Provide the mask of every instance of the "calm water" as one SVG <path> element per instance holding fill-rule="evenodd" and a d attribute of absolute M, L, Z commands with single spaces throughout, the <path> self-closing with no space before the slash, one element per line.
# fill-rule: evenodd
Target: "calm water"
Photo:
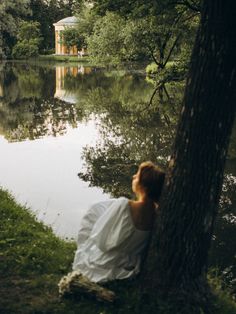
<path fill-rule="evenodd" d="M 46 64 L 0 63 L 0 186 L 9 189 L 18 201 L 29 206 L 36 214 L 38 218 L 51 225 L 56 233 L 64 237 L 75 237 L 81 218 L 91 203 L 111 197 L 123 195 L 130 196 L 130 178 L 140 161 L 152 160 L 165 165 L 170 154 L 184 86 L 176 83 L 169 84 L 157 92 L 151 104 L 149 102 L 154 90 L 153 82 L 147 80 L 142 72 L 132 69 L 121 71 L 108 71 L 80 66 Z M 224 269 L 229 277 L 233 269 L 236 233 L 236 191 L 236 126 L 232 136 L 225 176 L 225 181 L 211 255 L 211 263 Z"/>

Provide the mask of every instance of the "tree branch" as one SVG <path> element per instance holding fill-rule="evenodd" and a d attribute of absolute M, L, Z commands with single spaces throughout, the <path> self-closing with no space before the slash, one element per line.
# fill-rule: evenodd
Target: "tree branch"
<path fill-rule="evenodd" d="M 164 63 L 164 67 L 165 67 L 170 58 L 173 51 L 179 40 L 181 36 L 181 34 L 179 34 L 176 38 L 170 50 L 165 62 Z"/>
<path fill-rule="evenodd" d="M 150 50 L 151 57 L 152 57 L 154 62 L 159 66 L 157 67 L 161 67 L 162 66 L 160 62 L 158 62 L 158 61 L 154 55 L 154 53 L 152 49 L 151 50 L 150 46 L 148 46 L 149 52 Z"/>
<path fill-rule="evenodd" d="M 156 90 L 154 90 L 149 102 L 146 107 L 139 111 L 139 113 L 140 113 L 148 109 L 152 104 L 154 98 L 157 92 L 164 83 L 162 80 L 161 82 L 159 82 L 155 89 Z"/>

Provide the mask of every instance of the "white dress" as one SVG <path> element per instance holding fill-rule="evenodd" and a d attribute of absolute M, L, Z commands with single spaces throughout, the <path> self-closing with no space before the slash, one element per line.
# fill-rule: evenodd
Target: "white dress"
<path fill-rule="evenodd" d="M 134 226 L 130 211 L 130 207 L 127 198 L 122 197 L 120 198 L 97 203 L 92 206 L 84 217 L 82 221 L 78 236 L 78 245 L 73 264 L 73 270 L 79 270 L 93 282 L 104 282 L 116 279 L 122 279 L 135 276 L 140 270 L 142 254 L 147 244 L 150 233 L 150 231 L 139 230 Z"/>

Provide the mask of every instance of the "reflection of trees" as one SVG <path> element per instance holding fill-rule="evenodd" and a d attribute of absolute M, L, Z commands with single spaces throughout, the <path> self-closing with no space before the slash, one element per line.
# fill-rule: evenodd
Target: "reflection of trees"
<path fill-rule="evenodd" d="M 82 105 L 82 110 L 92 112 L 99 115 L 98 127 L 100 132 L 101 140 L 96 147 L 86 147 L 84 151 L 84 158 L 86 162 L 86 166 L 84 172 L 79 176 L 93 185 L 102 187 L 107 192 L 109 192 L 115 196 L 124 195 L 129 195 L 130 191 L 130 181 L 131 175 L 139 163 L 144 160 L 151 160 L 160 164 L 165 165 L 170 154 L 182 93 L 183 85 L 170 84 L 160 89 L 152 103 L 147 106 L 152 90 L 150 87 L 145 90 L 144 86 L 140 87 L 136 87 L 137 91 L 133 89 L 133 81 L 128 83 L 129 88 L 116 84 L 114 89 L 106 88 L 101 87 L 89 90 L 86 100 Z M 136 99 L 131 95 L 136 93 L 140 94 Z M 172 93 L 175 93 L 175 98 L 171 97 Z M 142 84 L 146 83 L 142 80 Z"/>
<path fill-rule="evenodd" d="M 77 113 L 73 105 L 64 102 L 58 99 L 54 99 L 55 81 L 55 73 L 52 69 L 22 64 L 16 64 L 14 67 L 6 63 L 3 73 L 4 73 L 0 79 L 3 90 L 1 101 L 0 114 L 0 132 L 10 141 L 19 141 L 27 139 L 33 139 L 48 135 L 54 136 L 64 134 L 69 125 L 76 127 L 78 118 Z"/>
<path fill-rule="evenodd" d="M 31 99 L 23 102 L 18 107 L 4 106 L 0 107 L 0 132 L 10 141 L 20 141 L 28 139 L 32 140 L 38 138 L 51 135 L 54 136 L 65 134 L 69 124 L 73 127 L 77 127 L 77 114 L 75 109 L 72 105 L 53 98 L 43 101 L 41 100 L 35 100 Z"/>
<path fill-rule="evenodd" d="M 84 151 L 84 158 L 86 161 L 86 169 L 83 173 L 79 173 L 79 176 L 84 180 L 90 182 L 90 185 L 94 186 L 98 186 L 102 188 L 104 192 L 109 193 L 116 196 L 125 196 L 130 197 L 130 192 L 131 176 L 137 170 L 135 164 L 135 160 L 132 160 L 128 154 L 129 152 L 127 148 L 123 144 L 117 145 L 112 141 L 107 140 L 106 144 L 98 143 L 95 148 L 91 147 L 87 147 Z"/>

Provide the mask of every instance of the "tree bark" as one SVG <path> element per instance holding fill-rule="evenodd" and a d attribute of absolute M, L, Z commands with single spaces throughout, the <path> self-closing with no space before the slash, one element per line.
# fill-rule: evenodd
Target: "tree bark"
<path fill-rule="evenodd" d="M 191 65 L 187 80 L 180 121 L 178 127 L 171 160 L 168 169 L 166 181 L 160 204 L 160 217 L 158 217 L 146 264 L 147 269 L 145 286 L 166 293 L 171 293 L 187 291 L 191 292 L 201 290 L 206 280 L 207 260 L 222 184 L 223 174 L 229 141 L 236 109 L 236 18 L 236 1 L 212 0 L 204 0 L 201 21 L 191 58 Z"/>

